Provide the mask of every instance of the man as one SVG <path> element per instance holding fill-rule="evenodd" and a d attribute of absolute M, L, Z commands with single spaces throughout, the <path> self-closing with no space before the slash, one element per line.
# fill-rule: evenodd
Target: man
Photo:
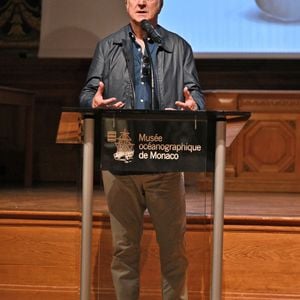
<path fill-rule="evenodd" d="M 161 110 L 170 109 L 193 110 L 204 109 L 204 101 L 199 84 L 191 47 L 182 38 L 158 25 L 158 16 L 163 6 L 163 0 L 126 0 L 125 4 L 131 23 L 98 43 L 85 85 L 80 96 L 81 105 L 95 108 L 112 109 L 157 109 Z M 117 299 L 122 300 L 134 300 L 139 298 L 139 273 L 140 243 L 143 227 L 143 216 L 146 208 L 151 216 L 160 250 L 163 300 L 169 300 L 188 299 L 186 285 L 187 260 L 185 255 L 184 238 L 186 220 L 185 207 L 183 173 L 161 173 L 155 174 L 113 174 L 107 171 L 103 171 L 103 180 L 110 216 L 113 241 L 113 258 L 111 268 Z M 143 20 L 148 20 L 161 40 L 153 41 L 142 27 Z"/>

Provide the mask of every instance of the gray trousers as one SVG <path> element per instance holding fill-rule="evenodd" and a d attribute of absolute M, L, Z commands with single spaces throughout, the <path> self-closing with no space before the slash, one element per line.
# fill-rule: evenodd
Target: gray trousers
<path fill-rule="evenodd" d="M 160 257 L 162 284 L 162 299 L 167 300 L 188 300 L 186 284 L 187 259 L 185 253 L 185 246 L 184 237 L 186 226 L 186 211 L 184 195 L 184 179 L 182 173 L 164 173 L 160 174 L 121 176 L 114 175 L 107 171 L 102 172 L 105 193 L 109 209 L 113 243 L 113 257 L 111 266 L 113 281 L 117 298 L 119 300 L 135 300 L 139 299 L 140 262 L 140 245 L 143 229 L 143 219 L 145 210 L 148 209 L 150 215 L 153 223 L 160 252 Z"/>

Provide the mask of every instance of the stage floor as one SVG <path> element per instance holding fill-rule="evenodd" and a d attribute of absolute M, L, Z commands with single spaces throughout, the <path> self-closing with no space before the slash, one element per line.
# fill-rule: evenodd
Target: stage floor
<path fill-rule="evenodd" d="M 51 185 L 47 184 L 30 188 L 16 187 L 0 187 L 0 213 L 16 211 L 49 212 L 68 212 L 72 213 L 81 211 L 81 190 L 75 186 L 56 184 Z M 268 219 L 281 220 L 287 220 L 291 219 L 300 221 L 300 193 L 269 193 L 247 192 L 225 192 L 225 220 L 250 220 L 253 218 L 264 220 Z M 193 187 L 187 186 L 186 191 L 186 208 L 188 216 L 196 216 L 210 213 L 211 209 L 211 194 L 198 191 Z M 95 213 L 103 212 L 107 212 L 107 207 L 103 191 L 100 186 L 95 186 L 94 195 L 94 202 L 93 204 Z"/>

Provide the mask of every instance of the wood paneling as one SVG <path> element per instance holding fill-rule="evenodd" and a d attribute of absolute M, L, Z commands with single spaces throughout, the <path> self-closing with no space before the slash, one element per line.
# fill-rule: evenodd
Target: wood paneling
<path fill-rule="evenodd" d="M 34 122 L 34 94 L 30 91 L 1 87 L 0 85 L 0 109 L 1 107 L 0 116 L 1 121 L 0 134 L 0 145 L 2 146 L 0 152 L 0 169 L 8 170 L 7 174 L 12 173 L 8 171 L 14 169 L 11 165 L 12 161 L 6 158 L 8 153 L 13 150 L 20 153 L 24 153 L 24 156 L 22 160 L 24 163 L 24 172 L 23 181 L 25 186 L 31 186 L 32 182 L 33 164 L 33 144 Z M 0 178 L 4 181 L 4 176 L 2 177 L 0 171 Z M 10 148 L 12 144 L 15 145 L 14 149 Z"/>
<path fill-rule="evenodd" d="M 30 212 L 23 212 L 22 217 L 11 218 L 14 212 L 2 214 L 0 221 L 0 298 L 5 300 L 28 299 L 32 300 L 49 299 L 61 300 L 66 299 L 79 299 L 80 226 L 79 213 L 61 213 L 56 216 L 52 212 L 48 221 L 46 212 L 41 214 L 34 212 L 34 219 L 30 221 Z M 276 299 L 300 299 L 300 232 L 299 221 L 294 226 L 291 220 L 282 218 L 281 225 L 267 225 L 266 220 L 261 225 L 251 225 L 239 224 L 235 218 L 227 217 L 225 221 L 223 266 L 223 293 L 224 299 L 249 299 L 253 300 Z M 203 224 L 204 219 L 192 215 L 188 220 L 186 240 L 189 263 L 189 271 L 188 282 L 190 299 L 208 299 L 209 289 L 211 242 L 210 226 Z M 94 225 L 92 255 L 92 299 L 115 299 L 110 272 L 110 264 L 112 252 L 111 245 L 111 236 L 108 215 L 96 212 Z M 161 299 L 160 292 L 159 266 L 158 251 L 152 225 L 146 216 L 142 246 L 143 252 L 141 260 L 141 300 L 149 299 L 156 300 Z"/>
<path fill-rule="evenodd" d="M 300 91 L 251 91 L 245 90 L 227 91 L 217 90 L 215 91 L 206 91 L 207 104 L 209 109 L 218 109 L 248 111 L 252 113 L 251 117 L 237 139 L 228 150 L 227 155 L 227 171 L 226 186 L 227 190 L 256 191 L 300 192 L 300 120 Z"/>
<path fill-rule="evenodd" d="M 79 222 L 70 220 L 42 220 L 0 219 L 0 237 L 1 244 L 0 257 L 0 298 L 4 300 L 19 299 L 46 299 L 79 299 L 78 288 L 79 290 L 80 237 Z M 94 223 L 92 255 L 92 291 L 95 298 L 99 293 L 101 298 L 105 295 L 105 299 L 115 299 L 110 272 L 110 264 L 112 252 L 111 245 L 111 236 L 108 217 L 100 213 L 99 220 Z M 187 250 L 191 260 L 189 282 L 192 287 L 190 293 L 197 295 L 197 299 L 207 299 L 209 286 L 210 262 L 210 244 L 209 239 L 210 235 L 206 225 L 197 224 L 188 225 Z M 146 219 L 144 236 L 142 242 L 143 254 L 141 258 L 141 295 L 147 299 L 160 299 L 159 253 L 157 248 L 155 236 L 150 220 Z"/>
<path fill-rule="evenodd" d="M 225 226 L 224 249 L 224 277 L 223 286 L 225 299 L 300 299 L 300 282 L 298 279 L 300 275 L 300 231 L 299 227 L 248 226 L 235 226 L 229 225 Z"/>
<path fill-rule="evenodd" d="M 56 59 L 42 60 L 35 57 L 25 58 L 5 56 L 0 56 L 0 79 L 1 85 L 14 88 L 25 89 L 34 93 L 35 97 L 34 133 L 33 140 L 34 145 L 33 162 L 33 179 L 34 183 L 47 182 L 78 182 L 80 165 L 80 148 L 73 145 L 61 145 L 55 144 L 61 108 L 64 106 L 78 106 L 79 102 L 78 98 L 80 90 L 85 80 L 89 64 L 89 60 L 70 60 Z M 6 145 L 1 143 L 1 150 L 5 151 L 5 160 L 12 162 L 11 170 L 5 167 L 0 164 L 0 174 L 2 177 L 0 184 L 4 182 L 13 183 L 21 182 L 19 174 L 23 174 L 24 169 L 22 155 L 24 150 L 16 151 L 6 151 L 14 145 Z M 5 107 L 1 108 L 1 118 L 4 114 L 3 124 L 10 124 L 15 116 Z M 14 163 L 14 159 L 20 157 L 19 163 Z M 18 119 L 18 125 L 23 120 Z M 23 140 L 27 137 L 23 135 Z"/>
<path fill-rule="evenodd" d="M 79 244 L 80 236 L 78 222 L 70 221 L 67 222 L 58 220 L 54 221 L 41 220 L 1 219 L 0 224 L 1 247 L 0 250 L 0 299 L 8 299 L 73 299 L 78 294 L 79 274 Z"/>
<path fill-rule="evenodd" d="M 76 187 L 49 186 L 29 189 L 18 189 L 12 188 L 2 189 L 0 195 L 0 299 L 8 300 L 25 299 L 35 300 L 46 299 L 79 299 L 80 225 L 80 198 Z M 298 278 L 300 274 L 300 212 L 299 193 L 247 193 L 235 192 L 225 194 L 224 270 L 223 283 L 224 299 L 249 299 L 253 300 L 278 299 L 300 299 L 300 295 Z M 186 240 L 189 263 L 189 293 L 192 300 L 207 299 L 209 288 L 210 273 L 211 237 L 209 221 L 211 196 L 200 193 L 196 184 L 198 179 L 194 176 L 188 181 L 187 192 L 187 212 L 188 220 Z M 94 217 L 92 259 L 92 299 L 115 299 L 110 272 L 110 263 L 112 254 L 110 229 L 106 203 L 103 191 L 96 189 L 94 195 Z M 141 261 L 142 275 L 141 299 L 160 299 L 160 294 L 158 250 L 150 219 L 146 215 L 142 245 L 143 252 Z"/>

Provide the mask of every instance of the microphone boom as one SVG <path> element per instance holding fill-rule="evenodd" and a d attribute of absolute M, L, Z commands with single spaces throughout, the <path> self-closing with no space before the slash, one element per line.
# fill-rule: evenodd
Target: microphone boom
<path fill-rule="evenodd" d="M 161 43 L 162 42 L 162 38 L 161 36 L 153 26 L 148 20 L 145 19 L 141 21 L 141 26 L 143 30 L 147 33 L 148 37 L 152 39 L 153 41 L 157 43 Z"/>

